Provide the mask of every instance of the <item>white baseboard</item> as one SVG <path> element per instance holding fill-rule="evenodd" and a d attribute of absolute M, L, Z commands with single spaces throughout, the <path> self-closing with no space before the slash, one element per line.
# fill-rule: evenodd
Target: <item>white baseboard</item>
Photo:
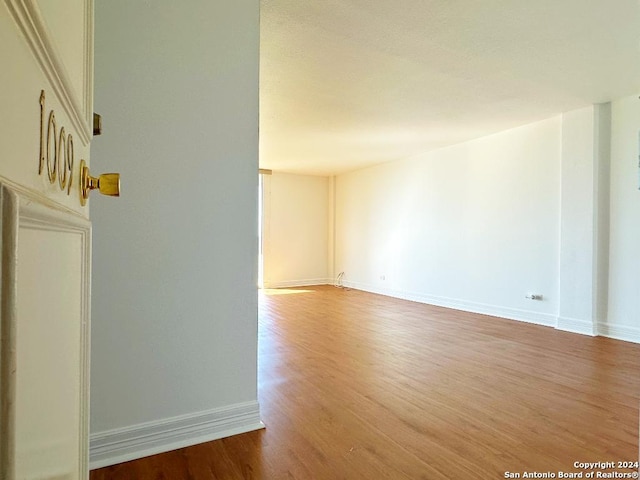
<path fill-rule="evenodd" d="M 597 336 L 598 334 L 597 328 L 591 321 L 573 318 L 565 317 L 558 317 L 556 328 L 560 330 L 576 333 L 592 336 Z"/>
<path fill-rule="evenodd" d="M 636 343 L 640 343 L 640 327 L 613 325 L 599 321 L 595 330 L 592 322 L 566 317 L 556 317 L 555 315 L 484 304 L 449 298 L 433 296 L 412 292 L 408 292 L 378 287 L 373 285 L 358 282 L 344 281 L 344 286 L 364 291 L 422 303 L 476 313 L 552 327 L 560 330 L 592 336 L 599 335 L 615 339 Z"/>
<path fill-rule="evenodd" d="M 345 281 L 342 283 L 348 287 L 369 292 L 422 303 L 492 316 L 531 323 L 544 326 L 555 327 L 557 319 L 555 315 L 516 309 L 461 300 L 422 294 L 413 292 L 408 292 L 377 287 L 372 285 L 357 282 Z"/>
<path fill-rule="evenodd" d="M 615 339 L 627 341 L 635 343 L 640 343 L 640 328 L 628 326 L 612 325 L 608 323 L 601 322 L 597 324 L 600 335 Z"/>
<path fill-rule="evenodd" d="M 94 469 L 112 465 L 209 441 L 264 428 L 259 415 L 259 406 L 257 402 L 247 402 L 213 410 L 164 419 L 113 430 L 91 434 L 90 439 L 90 468 Z"/>
<path fill-rule="evenodd" d="M 317 278 L 313 279 L 305 279 L 285 281 L 271 282 L 264 282 L 264 289 L 279 288 L 285 288 L 300 287 L 320 285 L 327 285 L 333 283 L 331 279 L 327 278 Z"/>

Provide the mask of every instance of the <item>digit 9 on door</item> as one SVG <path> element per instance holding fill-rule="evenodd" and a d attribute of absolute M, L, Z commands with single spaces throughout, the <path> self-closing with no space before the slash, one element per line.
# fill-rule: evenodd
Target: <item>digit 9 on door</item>
<path fill-rule="evenodd" d="M 45 136 L 45 93 L 42 89 L 39 100 L 40 106 L 40 144 L 39 167 L 39 175 L 42 175 L 46 164 L 47 174 L 50 183 L 53 184 L 58 180 L 59 187 L 64 192 L 65 188 L 69 196 L 72 184 L 72 176 L 74 164 L 74 152 L 73 137 L 70 133 L 67 136 L 63 125 L 58 134 L 54 110 L 49 112 Z"/>

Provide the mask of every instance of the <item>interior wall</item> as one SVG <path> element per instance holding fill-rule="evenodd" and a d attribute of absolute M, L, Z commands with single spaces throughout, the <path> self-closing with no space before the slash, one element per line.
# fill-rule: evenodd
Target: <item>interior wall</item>
<path fill-rule="evenodd" d="M 259 0 L 190 1 L 188 5 L 168 0 L 112 0 L 96 2 L 95 75 L 95 110 L 103 116 L 103 135 L 92 141 L 92 172 L 115 171 L 122 173 L 122 192 L 119 200 L 92 195 L 93 241 L 92 360 L 91 385 L 91 451 L 93 467 L 260 427 L 257 399 L 257 231 Z"/>
<path fill-rule="evenodd" d="M 592 241 L 595 223 L 593 215 L 594 193 L 593 188 L 596 171 L 593 167 L 594 145 L 594 106 L 563 113 L 562 136 L 561 191 L 560 268 L 560 295 L 562 299 L 559 308 L 559 317 L 586 320 L 592 317 L 592 303 L 586 299 L 591 299 L 593 295 L 592 272 L 595 258 Z"/>
<path fill-rule="evenodd" d="M 561 208 L 559 281 L 560 285 L 559 297 L 560 301 L 557 328 L 592 335 L 599 334 L 599 324 L 606 315 L 608 280 L 609 177 L 610 161 L 610 103 L 594 105 L 562 114 Z"/>
<path fill-rule="evenodd" d="M 594 231 L 596 224 L 595 211 L 596 197 L 595 180 L 597 173 L 595 105 L 562 114 L 562 131 L 560 231 L 559 299 L 558 328 L 594 335 L 595 331 L 594 312 L 594 303 L 590 300 L 594 297 L 596 250 Z"/>
<path fill-rule="evenodd" d="M 640 283 L 637 276 L 640 271 L 640 255 L 638 251 L 640 244 L 640 178 L 639 157 L 640 101 L 637 94 L 611 102 L 611 157 L 609 262 L 608 318 L 599 326 L 608 335 L 621 338 L 632 338 L 640 343 Z"/>
<path fill-rule="evenodd" d="M 344 284 L 361 289 L 446 306 L 550 325 L 555 325 L 559 301 L 558 294 L 561 141 L 562 123 L 559 116 L 547 120 L 425 154 L 412 159 L 382 165 L 338 176 L 336 182 L 336 275 L 344 271 Z M 541 301 L 524 298 L 531 293 L 544 295 Z"/>
<path fill-rule="evenodd" d="M 322 284 L 329 283 L 331 276 L 328 268 L 330 207 L 330 179 L 326 177 L 286 174 L 274 172 L 273 174 L 264 176 L 264 226 L 263 239 L 264 261 L 264 287 L 270 288 Z"/>

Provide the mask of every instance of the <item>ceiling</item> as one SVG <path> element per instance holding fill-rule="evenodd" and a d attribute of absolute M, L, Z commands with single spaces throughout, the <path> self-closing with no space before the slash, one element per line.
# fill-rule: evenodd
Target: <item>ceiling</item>
<path fill-rule="evenodd" d="M 277 171 L 316 175 L 333 175 L 381 163 L 397 160 L 542 119 L 583 106 L 640 92 L 640 1 L 631 0 L 261 0 L 260 109 L 260 167 Z"/>

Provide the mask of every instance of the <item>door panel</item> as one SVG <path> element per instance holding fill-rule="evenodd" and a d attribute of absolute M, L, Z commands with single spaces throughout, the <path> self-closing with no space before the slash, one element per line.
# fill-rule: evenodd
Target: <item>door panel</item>
<path fill-rule="evenodd" d="M 80 203 L 80 164 L 83 159 L 88 165 L 92 134 L 93 56 L 93 4 L 91 0 L 0 0 L 0 57 L 7 68 L 0 68 L 0 436 L 0 480 L 74 480 L 88 478 L 88 423 L 91 227 L 88 208 Z"/>
<path fill-rule="evenodd" d="M 16 339 L 17 364 L 19 368 L 16 387 L 16 442 L 17 478 L 79 478 L 78 474 L 86 468 L 82 437 L 86 437 L 80 413 L 84 408 L 83 390 L 87 388 L 84 367 L 86 361 L 82 346 L 87 342 L 82 296 L 84 252 L 88 232 L 80 228 L 73 228 L 61 222 L 25 217 L 24 208 L 19 220 L 18 241 L 19 261 L 17 271 L 17 309 L 23 321 L 18 323 Z M 34 291 L 39 292 L 36 299 L 30 294 Z"/>
<path fill-rule="evenodd" d="M 40 0 L 50 6 L 42 13 L 35 0 L 0 0 L 0 59 L 12 68 L 0 68 L 0 156 L 0 176 L 8 184 L 40 193 L 88 218 L 88 210 L 80 206 L 78 199 L 77 181 L 80 159 L 84 159 L 89 165 L 89 151 L 92 134 L 93 30 L 93 3 L 88 0 L 71 2 L 83 11 L 74 15 L 66 11 L 67 21 L 81 19 L 82 26 L 62 28 L 64 24 L 49 9 L 64 15 L 63 9 L 53 10 L 59 2 Z M 74 164 L 74 187 L 71 192 L 61 190 L 57 182 L 51 182 L 45 172 L 38 174 L 42 135 L 46 147 L 47 134 L 51 137 L 51 161 L 55 156 L 54 142 L 58 140 L 64 126 L 65 137 L 72 136 Z M 82 64 L 78 66 L 78 51 L 68 47 L 66 52 L 57 45 L 65 45 L 64 38 L 71 44 L 82 46 Z M 45 94 L 42 112 L 40 102 L 41 91 Z M 55 119 L 54 124 L 49 125 L 51 111 Z"/>
<path fill-rule="evenodd" d="M 86 49 L 91 47 L 88 43 L 88 34 L 91 28 L 90 22 L 91 18 L 88 11 L 90 4 L 83 0 L 37 0 L 37 6 L 42 18 L 42 22 L 48 36 L 51 40 L 52 46 L 58 54 L 60 61 L 68 75 L 71 89 L 79 96 L 78 100 L 81 104 L 86 98 L 87 76 L 89 72 L 85 69 L 84 58 L 86 54 Z"/>
<path fill-rule="evenodd" d="M 85 479 L 88 472 L 88 416 L 90 316 L 90 222 L 40 197 L 18 192 L 0 184 L 2 259 L 0 265 L 2 273 L 1 322 L 2 342 L 0 352 L 1 415 L 2 433 L 0 440 L 0 479 Z"/>

